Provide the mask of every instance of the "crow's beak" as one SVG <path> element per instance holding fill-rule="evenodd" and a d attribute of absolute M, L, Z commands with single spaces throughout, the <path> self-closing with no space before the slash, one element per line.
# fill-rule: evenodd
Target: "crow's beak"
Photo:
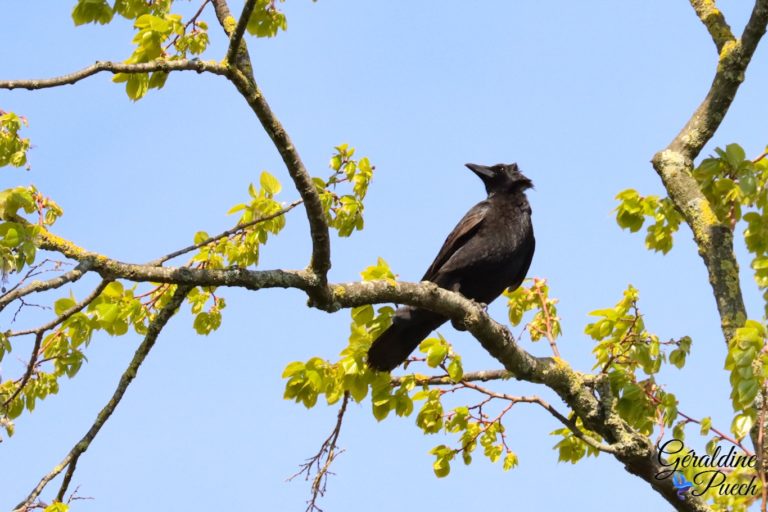
<path fill-rule="evenodd" d="M 494 173 L 489 167 L 477 164 L 468 163 L 464 165 L 472 171 L 482 179 L 486 178 L 490 178 L 494 176 Z"/>

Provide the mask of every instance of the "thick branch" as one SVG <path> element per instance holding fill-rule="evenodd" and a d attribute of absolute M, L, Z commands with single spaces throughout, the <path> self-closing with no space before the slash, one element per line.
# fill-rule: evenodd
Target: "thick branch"
<path fill-rule="evenodd" d="M 534 357 L 521 348 L 507 329 L 490 318 L 482 306 L 456 293 L 442 289 L 431 283 L 398 283 L 390 281 L 376 281 L 331 285 L 325 289 L 332 301 L 323 308 L 329 311 L 375 303 L 393 302 L 421 307 L 435 311 L 465 326 L 481 343 L 515 378 L 545 385 L 554 390 L 581 419 L 585 427 L 603 437 L 616 450 L 615 457 L 623 462 L 628 470 L 647 481 L 672 504 L 682 510 L 708 510 L 705 506 L 692 497 L 681 503 L 670 480 L 655 480 L 655 475 L 663 469 L 657 459 L 657 452 L 647 437 L 634 431 L 616 415 L 606 391 L 601 391 L 602 396 L 599 400 L 594 393 L 595 378 L 573 370 L 562 361 Z M 90 269 L 100 274 L 104 279 L 122 279 L 180 284 L 186 286 L 233 286 L 255 289 L 278 287 L 299 288 L 309 293 L 318 287 L 317 274 L 305 271 L 252 271 L 243 269 L 221 270 L 179 268 L 167 268 L 118 262 L 75 246 L 41 229 L 41 248 L 57 251 L 69 257 L 88 264 Z"/>
<path fill-rule="evenodd" d="M 681 131 L 666 148 L 653 156 L 653 165 L 662 180 L 671 200 L 680 211 L 691 228 L 700 253 L 706 265 L 720 315 L 724 339 L 729 340 L 746 319 L 746 312 L 740 287 L 737 261 L 733 251 L 733 238 L 730 226 L 719 223 L 711 205 L 704 196 L 692 175 L 693 162 L 705 144 L 711 139 L 727 112 L 744 77 L 747 67 L 768 23 L 768 0 L 757 0 L 741 39 L 725 43 L 720 54 L 717 71 L 708 94 Z"/>
<path fill-rule="evenodd" d="M 130 64 L 115 62 L 99 62 L 78 71 L 58 77 L 43 79 L 19 80 L 0 81 L 0 89 L 21 89 L 36 90 L 74 84 L 84 79 L 104 71 L 114 74 L 121 73 L 143 73 L 160 71 L 164 72 L 181 71 L 195 71 L 199 73 L 208 72 L 220 75 L 226 75 L 228 71 L 227 67 L 220 64 L 198 60 L 183 60 L 171 61 L 158 60 L 146 63 Z"/>
<path fill-rule="evenodd" d="M 319 285 L 312 294 L 313 301 L 319 304 L 327 304 L 331 297 L 324 293 L 327 273 L 331 266 L 330 238 L 327 223 L 320 199 L 314 184 L 287 132 L 272 111 L 255 81 L 246 43 L 242 42 L 237 45 L 237 54 L 233 57 L 228 50 L 227 56 L 230 63 L 230 72 L 228 76 L 254 112 L 280 154 L 293 181 L 296 188 L 304 202 L 313 244 L 312 258 L 310 268 L 317 274 Z M 218 21 L 227 35 L 233 40 L 237 29 L 243 22 L 242 15 L 239 24 L 233 28 L 234 19 L 225 0 L 212 0 Z M 247 1 L 243 12 L 248 6 Z"/>
<path fill-rule="evenodd" d="M 99 412 L 95 421 L 83 438 L 77 443 L 57 466 L 43 478 L 24 501 L 17 505 L 15 512 L 23 512 L 29 509 L 48 483 L 66 468 L 68 469 L 58 495 L 59 502 L 63 498 L 79 458 L 87 449 L 105 423 L 114 411 L 157 339 L 160 333 L 186 296 L 190 289 L 189 287 L 179 287 L 174 293 L 168 304 L 163 307 L 151 322 L 144 340 L 137 349 L 135 354 L 128 367 L 123 374 L 113 395 L 103 409 Z"/>
<path fill-rule="evenodd" d="M 490 318 L 482 306 L 458 294 L 442 289 L 431 283 L 394 283 L 389 280 L 331 285 L 336 305 L 343 307 L 355 307 L 372 303 L 393 302 L 426 308 L 441 314 L 462 325 L 517 379 L 543 384 L 551 389 L 580 417 L 585 428 L 597 433 L 610 444 L 616 458 L 624 464 L 626 469 L 646 481 L 674 507 L 679 510 L 701 512 L 710 510 L 702 501 L 690 495 L 683 502 L 679 499 L 671 479 L 658 480 L 654 477 L 666 468 L 659 462 L 657 449 L 647 437 L 635 431 L 615 414 L 615 402 L 610 395 L 607 382 L 600 385 L 594 378 L 574 370 L 561 360 L 534 357 L 519 346 L 510 331 Z M 600 387 L 600 398 L 596 398 L 595 387 Z"/>
<path fill-rule="evenodd" d="M 297 190 L 304 201 L 310 228 L 311 237 L 313 242 L 313 249 L 311 265 L 312 270 L 318 274 L 321 282 L 325 282 L 325 277 L 331 265 L 330 258 L 330 239 L 327 224 L 320 199 L 314 184 L 288 134 L 273 113 L 262 93 L 253 79 L 238 69 L 233 69 L 230 78 L 254 112 L 277 148 L 285 164 Z"/>
<path fill-rule="evenodd" d="M 135 264 L 121 262 L 87 250 L 44 230 L 40 230 L 39 248 L 57 252 L 67 257 L 79 261 L 82 266 L 108 280 L 125 279 L 136 282 L 145 282 L 166 283 L 193 286 L 235 286 L 254 290 L 273 287 L 294 288 L 305 290 L 317 286 L 317 279 L 313 274 L 306 271 L 277 270 L 263 271 L 251 271 L 244 269 L 195 269 L 184 267 L 162 267 L 152 264 Z"/>
<path fill-rule="evenodd" d="M 711 138 L 719 126 L 731 105 L 739 86 L 743 82 L 746 70 L 761 38 L 764 34 L 768 23 L 768 0 L 757 0 L 750 18 L 740 39 L 728 41 L 720 52 L 717 70 L 708 94 L 681 131 L 670 144 L 667 149 L 680 154 L 686 160 L 694 160 L 704 146 Z"/>

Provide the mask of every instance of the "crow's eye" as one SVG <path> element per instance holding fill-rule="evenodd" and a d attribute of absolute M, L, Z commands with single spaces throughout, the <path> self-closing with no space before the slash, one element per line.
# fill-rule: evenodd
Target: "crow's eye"
<path fill-rule="evenodd" d="M 505 166 L 503 165 L 497 165 L 495 168 L 495 170 L 499 172 L 503 172 L 505 170 Z"/>

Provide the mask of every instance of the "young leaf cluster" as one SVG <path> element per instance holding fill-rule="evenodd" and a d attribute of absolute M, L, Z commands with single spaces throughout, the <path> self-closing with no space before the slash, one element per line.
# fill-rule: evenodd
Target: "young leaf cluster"
<path fill-rule="evenodd" d="M 172 60 L 186 58 L 188 53 L 199 55 L 206 49 L 208 42 L 207 25 L 203 22 L 194 21 L 192 30 L 188 31 L 180 15 L 163 12 L 156 14 L 145 13 L 137 17 L 134 23 L 137 32 L 132 41 L 136 46 L 131 56 L 125 62 L 129 64 L 144 63 L 163 58 L 168 58 Z M 168 73 L 163 71 L 157 71 L 150 73 L 117 73 L 113 78 L 114 83 L 125 83 L 127 96 L 135 101 L 141 99 L 151 88 L 159 89 L 163 87 L 168 77 Z M 177 52 L 173 55 L 169 55 L 167 51 L 172 45 Z"/>
<path fill-rule="evenodd" d="M 608 376 L 612 393 L 617 399 L 617 409 L 620 416 L 639 431 L 649 436 L 660 416 L 663 426 L 671 427 L 678 415 L 676 399 L 674 395 L 661 390 L 654 378 L 666 361 L 681 369 L 690 351 L 691 341 L 689 337 L 663 342 L 655 335 L 646 331 L 643 318 L 637 307 L 638 291 L 630 285 L 624 293 L 622 298 L 614 307 L 592 311 L 590 315 L 598 319 L 586 326 L 585 333 L 597 342 L 593 350 L 596 361 L 594 367 Z M 675 347 L 667 354 L 662 347 Z"/>
<path fill-rule="evenodd" d="M 415 383 L 404 381 L 398 389 L 392 392 L 388 374 L 370 370 L 366 363 L 367 352 L 373 340 L 391 325 L 394 309 L 388 305 L 375 309 L 371 304 L 351 309 L 350 333 L 347 346 L 340 352 L 341 358 L 335 364 L 316 357 L 304 362 L 299 361 L 290 363 L 283 372 L 283 378 L 288 379 L 283 397 L 303 404 L 309 408 L 315 405 L 319 396 L 324 394 L 328 404 L 335 404 L 347 391 L 356 402 L 361 402 L 371 391 L 372 397 L 372 411 L 377 420 L 383 420 L 392 409 L 400 416 L 409 415 L 413 409 L 412 401 L 408 393 L 413 387 Z M 379 272 L 394 276 L 385 261 L 380 258 L 376 266 L 367 268 L 362 274 L 364 279 L 376 279 Z"/>
<path fill-rule="evenodd" d="M 730 340 L 724 368 L 730 372 L 731 398 L 733 407 L 737 414 L 733 420 L 731 430 L 738 439 L 744 438 L 749 432 L 756 419 L 757 414 L 754 408 L 754 401 L 760 391 L 764 390 L 768 373 L 768 356 L 764 349 L 766 342 L 766 329 L 763 323 L 752 320 L 747 320 L 744 326 L 736 330 L 735 336 Z"/>
<path fill-rule="evenodd" d="M 549 285 L 545 279 L 533 278 L 531 286 L 521 286 L 512 291 L 505 290 L 504 295 L 508 300 L 508 315 L 511 325 L 516 326 L 521 323 L 526 312 L 536 310 L 532 320 L 526 325 L 532 341 L 538 341 L 543 337 L 557 338 L 562 334 L 562 330 L 556 307 L 558 300 L 549 296 Z"/>
<path fill-rule="evenodd" d="M 673 237 L 683 219 L 669 198 L 660 198 L 654 195 L 642 196 L 634 189 L 627 189 L 617 195 L 616 199 L 620 201 L 616 210 L 616 220 L 620 227 L 635 232 L 639 231 L 644 224 L 647 216 L 654 221 L 648 226 L 645 242 L 647 248 L 665 254 L 670 251 L 673 245 Z"/>
<path fill-rule="evenodd" d="M 243 268 L 259 264 L 260 245 L 266 244 L 271 234 L 276 236 L 285 226 L 285 216 L 280 213 L 284 207 L 274 198 L 282 189 L 280 182 L 272 175 L 264 170 L 260 176 L 258 189 L 251 183 L 248 188 L 249 202 L 235 205 L 226 213 L 230 214 L 241 213 L 237 225 L 248 225 L 227 237 L 221 238 L 201 247 L 199 253 L 193 257 L 193 262 L 197 262 L 205 267 L 218 269 L 235 266 Z M 201 231 L 195 234 L 194 243 L 200 244 L 211 238 L 207 232 Z"/>
<path fill-rule="evenodd" d="M 587 456 L 596 457 L 601 453 L 593 446 L 586 443 L 576 436 L 571 429 L 564 427 L 553 431 L 549 434 L 562 438 L 555 444 L 554 448 L 558 453 L 558 461 L 575 464 Z M 572 414 L 568 419 L 582 432 L 584 436 L 588 436 L 597 442 L 602 442 L 600 436 L 586 429 L 583 424 L 580 418 Z"/>
<path fill-rule="evenodd" d="M 256 0 L 256 4 L 246 27 L 249 33 L 258 37 L 275 37 L 279 30 L 287 31 L 287 22 L 286 17 L 282 12 L 277 9 L 276 0 Z M 279 1 L 284 3 L 284 0 Z"/>
<path fill-rule="evenodd" d="M 222 319 L 221 311 L 226 305 L 225 298 L 215 296 L 215 288 L 211 287 L 201 287 L 192 289 L 187 296 L 187 300 L 191 305 L 191 311 L 194 316 L 193 327 L 198 334 L 203 335 L 207 335 L 220 327 Z M 205 307 L 210 301 L 211 304 L 206 310 Z"/>
<path fill-rule="evenodd" d="M 63 213 L 62 209 L 52 200 L 42 195 L 31 185 L 30 187 L 17 187 L 0 191 L 0 218 L 4 221 L 0 222 L 0 270 L 4 276 L 11 272 L 20 272 L 24 267 L 34 263 L 37 251 L 36 241 L 41 226 L 51 226 Z M 23 220 L 22 214 L 37 214 L 37 223 L 33 224 Z"/>
<path fill-rule="evenodd" d="M 451 463 L 459 454 L 463 463 L 468 466 L 474 460 L 472 455 L 478 447 L 482 448 L 483 456 L 493 463 L 503 459 L 502 469 L 506 471 L 518 465 L 518 457 L 508 444 L 503 419 L 519 399 L 515 397 L 498 394 L 478 386 L 473 386 L 461 381 L 462 373 L 454 376 L 448 375 L 456 385 L 448 389 L 431 389 L 427 386 L 413 396 L 413 400 L 426 400 L 417 417 L 417 424 L 427 435 L 442 431 L 458 435 L 458 445 L 453 448 L 441 443 L 429 452 L 436 457 L 432 468 L 437 477 L 445 477 L 450 473 Z M 483 400 L 471 406 L 460 405 L 444 413 L 441 398 L 447 394 L 463 389 L 477 391 L 487 395 Z M 494 417 L 489 416 L 486 412 L 491 402 L 505 402 L 506 406 Z M 458 357 L 449 350 L 445 357 Z M 445 361 L 439 365 L 448 373 Z M 460 359 L 457 367 L 461 368 Z"/>
<path fill-rule="evenodd" d="M 8 166 L 19 167 L 23 166 L 27 164 L 27 152 L 30 146 L 30 139 L 19 136 L 19 132 L 23 126 L 27 126 L 27 120 L 11 112 L 6 112 L 0 109 L 0 167 Z"/>
<path fill-rule="evenodd" d="M 375 169 L 367 157 L 356 160 L 352 158 L 356 150 L 345 143 L 336 147 L 329 165 L 333 172 L 327 180 L 318 177 L 312 178 L 321 200 L 322 206 L 329 226 L 337 230 L 339 236 L 345 237 L 350 236 L 354 230 L 362 230 L 364 226 L 363 213 L 364 208 L 363 202 Z M 347 193 L 337 193 L 337 187 L 346 183 L 347 188 L 352 187 Z"/>
<path fill-rule="evenodd" d="M 133 20 L 145 14 L 163 15 L 169 12 L 174 0 L 116 0 L 110 4 L 107 0 L 78 0 L 72 12 L 72 18 L 76 26 L 90 23 L 107 24 L 111 22 L 116 13 L 126 19 Z"/>
<path fill-rule="evenodd" d="M 134 27 L 137 31 L 132 41 L 135 46 L 133 53 L 125 62 L 129 64 L 144 63 L 160 59 L 176 60 L 199 55 L 205 51 L 209 43 L 207 23 L 194 18 L 184 23 L 181 15 L 171 13 L 172 0 L 117 0 L 111 4 L 105 0 L 78 0 L 71 16 L 76 25 L 91 23 L 106 24 L 112 21 L 115 14 L 134 21 Z M 163 87 L 168 77 L 168 73 L 160 71 L 149 73 L 118 73 L 112 78 L 115 83 L 125 83 L 126 91 L 129 98 L 135 101 L 139 100 L 151 89 L 159 89 Z"/>

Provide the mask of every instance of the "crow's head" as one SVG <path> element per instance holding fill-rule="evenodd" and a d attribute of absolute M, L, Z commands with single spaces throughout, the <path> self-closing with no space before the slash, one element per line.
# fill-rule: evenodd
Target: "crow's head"
<path fill-rule="evenodd" d="M 491 166 L 486 166 L 469 163 L 465 166 L 473 171 L 483 182 L 489 195 L 492 193 L 522 191 L 533 187 L 533 182 L 520 172 L 516 163 L 506 164 L 498 164 Z"/>

